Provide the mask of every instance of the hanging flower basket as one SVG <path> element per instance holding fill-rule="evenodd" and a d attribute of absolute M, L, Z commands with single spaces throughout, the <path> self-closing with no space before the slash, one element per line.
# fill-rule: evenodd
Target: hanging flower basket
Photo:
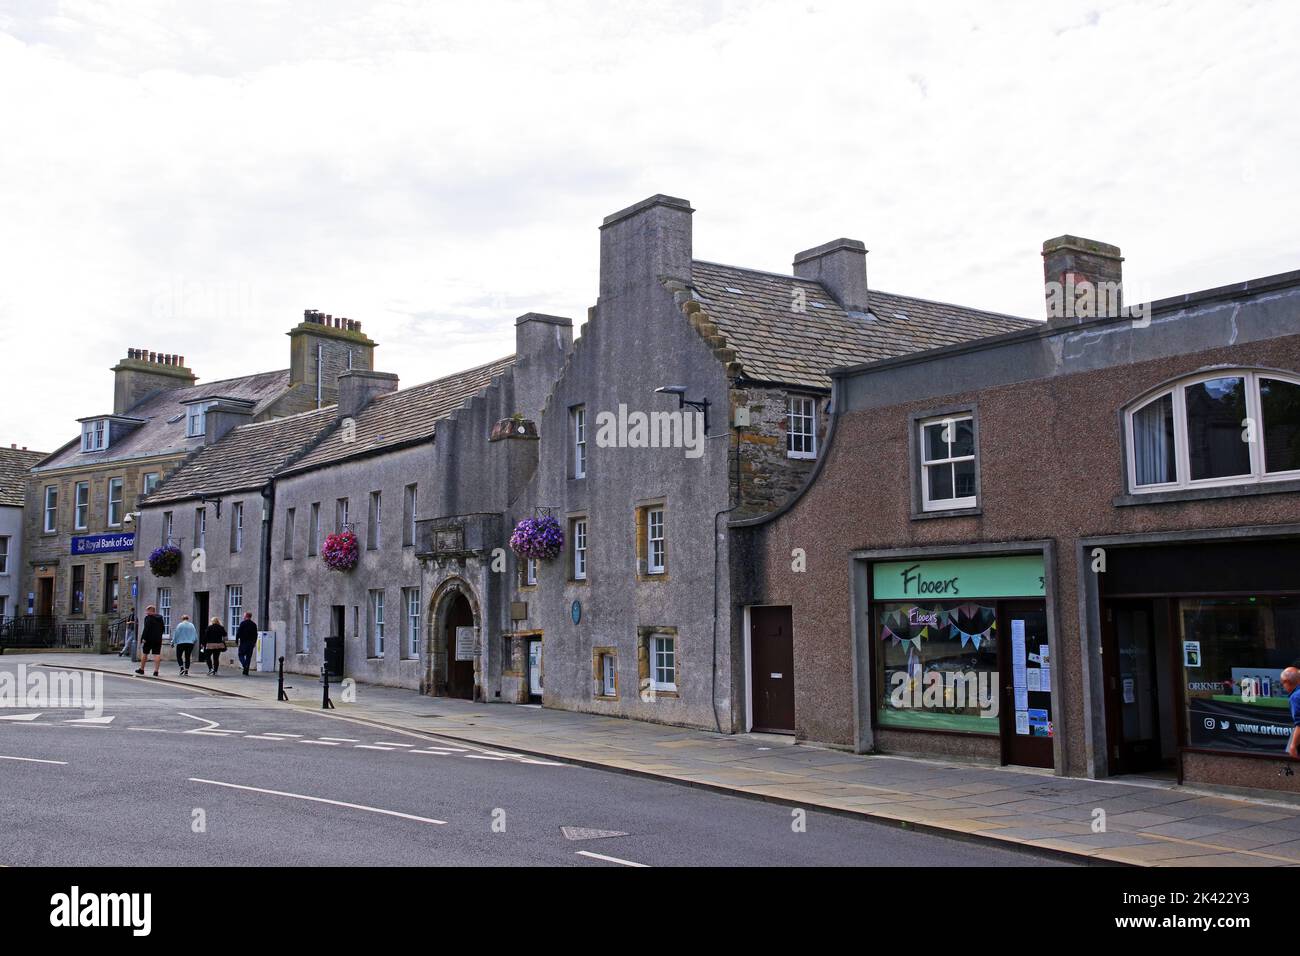
<path fill-rule="evenodd" d="M 180 567 L 183 555 L 180 549 L 172 544 L 154 549 L 149 556 L 148 560 L 151 571 L 156 577 L 170 577 L 176 574 Z"/>
<path fill-rule="evenodd" d="M 331 570 L 342 571 L 351 571 L 356 565 L 359 558 L 358 539 L 352 531 L 344 531 L 339 533 L 331 534 L 326 537 L 322 549 L 322 558 L 324 562 Z"/>
<path fill-rule="evenodd" d="M 564 533 L 556 518 L 548 515 L 539 518 L 527 518 L 520 521 L 516 526 L 510 540 L 510 546 L 515 553 L 524 558 L 544 560 L 550 560 L 558 556 L 564 545 Z"/>

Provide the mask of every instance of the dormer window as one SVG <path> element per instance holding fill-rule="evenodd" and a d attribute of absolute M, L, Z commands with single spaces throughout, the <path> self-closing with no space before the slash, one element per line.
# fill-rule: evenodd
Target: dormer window
<path fill-rule="evenodd" d="M 188 404 L 186 412 L 186 437 L 200 437 L 205 434 L 206 424 L 206 411 L 215 403 L 211 402 Z"/>
<path fill-rule="evenodd" d="M 85 453 L 105 450 L 109 444 L 109 422 L 105 419 L 98 419 L 83 423 L 81 451 Z"/>
<path fill-rule="evenodd" d="M 1230 369 L 1198 374 L 1140 399 L 1125 412 L 1129 489 L 1136 493 L 1234 485 L 1300 478 L 1300 377 L 1281 372 Z"/>

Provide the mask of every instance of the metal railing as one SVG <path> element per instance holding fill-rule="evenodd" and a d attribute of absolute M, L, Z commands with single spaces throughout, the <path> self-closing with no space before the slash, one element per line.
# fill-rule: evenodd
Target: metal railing
<path fill-rule="evenodd" d="M 64 621 L 52 616 L 23 615 L 15 617 L 0 618 L 0 648 L 52 648 L 93 649 L 95 645 L 94 623 L 90 621 Z"/>

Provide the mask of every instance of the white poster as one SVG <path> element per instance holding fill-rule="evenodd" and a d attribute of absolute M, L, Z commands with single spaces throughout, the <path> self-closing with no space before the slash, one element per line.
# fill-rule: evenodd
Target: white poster
<path fill-rule="evenodd" d="M 1019 712 L 1028 710 L 1028 693 L 1026 667 L 1025 621 L 1021 619 L 1013 619 L 1011 624 L 1013 673 L 1014 709 L 1017 713 L 1017 727 L 1019 728 Z M 1027 716 L 1025 733 L 1028 733 Z"/>
<path fill-rule="evenodd" d="M 1029 735 L 1029 718 L 1027 710 L 1018 710 L 1015 715 L 1016 735 Z"/>

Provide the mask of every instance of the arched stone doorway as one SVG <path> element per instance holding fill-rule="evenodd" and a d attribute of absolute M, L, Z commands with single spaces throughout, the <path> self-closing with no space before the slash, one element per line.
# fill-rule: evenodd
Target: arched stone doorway
<path fill-rule="evenodd" d="M 442 656 L 446 662 L 445 675 L 445 696 L 470 700 L 474 699 L 475 673 L 475 660 L 457 660 L 457 633 L 459 628 L 474 628 L 475 620 L 473 609 L 465 594 L 459 590 L 448 596 L 440 637 Z"/>

